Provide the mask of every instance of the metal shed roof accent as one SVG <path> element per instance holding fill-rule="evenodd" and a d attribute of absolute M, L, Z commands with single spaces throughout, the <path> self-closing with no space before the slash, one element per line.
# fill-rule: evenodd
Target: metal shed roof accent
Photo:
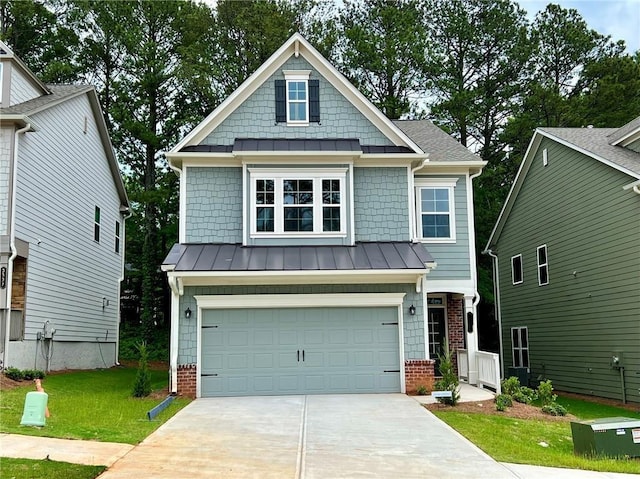
<path fill-rule="evenodd" d="M 164 261 L 163 265 L 175 265 L 173 271 L 288 271 L 355 270 L 426 270 L 425 264 L 435 261 L 421 243 L 395 242 L 365 242 L 350 246 L 243 246 L 239 244 L 175 244 Z"/>

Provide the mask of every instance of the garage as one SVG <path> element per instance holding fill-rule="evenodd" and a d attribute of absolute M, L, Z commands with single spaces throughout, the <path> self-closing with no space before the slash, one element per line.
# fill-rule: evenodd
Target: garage
<path fill-rule="evenodd" d="M 362 306 L 354 307 L 278 307 L 201 309 L 200 314 L 200 397 L 227 396 L 350 393 L 385 393 L 401 391 L 400 332 L 397 307 Z"/>

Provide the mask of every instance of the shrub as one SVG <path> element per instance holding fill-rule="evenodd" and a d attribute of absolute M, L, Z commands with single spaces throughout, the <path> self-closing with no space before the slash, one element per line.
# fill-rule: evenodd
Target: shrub
<path fill-rule="evenodd" d="M 22 371 L 14 367 L 8 367 L 4 372 L 5 376 L 12 380 L 19 381 L 24 379 L 24 375 Z"/>
<path fill-rule="evenodd" d="M 38 370 L 24 370 L 22 373 L 25 380 L 44 379 L 46 375 L 44 371 Z"/>
<path fill-rule="evenodd" d="M 542 406 L 542 412 L 555 416 L 564 416 L 567 414 L 567 410 L 561 405 L 555 402 Z"/>
<path fill-rule="evenodd" d="M 554 404 L 557 398 L 557 395 L 553 394 L 553 388 L 551 380 L 541 381 L 537 390 L 538 394 L 538 398 L 539 398 L 543 406 Z"/>
<path fill-rule="evenodd" d="M 501 386 L 502 393 L 511 396 L 515 395 L 519 391 L 521 387 L 518 377 L 513 376 L 502 381 Z"/>
<path fill-rule="evenodd" d="M 428 388 L 423 385 L 421 385 L 417 387 L 416 391 L 417 395 L 422 396 L 424 396 L 428 394 L 429 393 Z"/>
<path fill-rule="evenodd" d="M 147 397 L 151 392 L 151 378 L 148 366 L 148 353 L 146 343 L 143 341 L 136 346 L 139 353 L 139 361 L 138 368 L 133 388 L 132 395 L 135 397 Z"/>
<path fill-rule="evenodd" d="M 537 399 L 537 393 L 533 389 L 523 386 L 518 389 L 512 396 L 513 400 L 520 403 L 526 404 L 530 404 Z"/>
<path fill-rule="evenodd" d="M 512 406 L 513 404 L 511 396 L 506 394 L 500 394 L 495 397 L 496 409 L 499 411 L 505 411 L 507 408 Z"/>
<path fill-rule="evenodd" d="M 460 398 L 459 391 L 459 380 L 454 368 L 452 354 L 449 348 L 446 339 L 443 346 L 444 354 L 438 354 L 438 356 L 442 378 L 436 382 L 434 386 L 435 390 L 444 391 L 451 391 L 451 398 L 437 398 L 437 401 L 446 404 L 454 406 L 457 404 Z"/>

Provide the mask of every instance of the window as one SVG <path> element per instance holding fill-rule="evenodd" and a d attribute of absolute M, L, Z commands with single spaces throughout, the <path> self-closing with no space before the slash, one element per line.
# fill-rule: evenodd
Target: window
<path fill-rule="evenodd" d="M 523 272 L 522 255 L 516 255 L 511 258 L 512 280 L 512 284 L 516 285 L 517 284 L 521 284 L 523 281 Z"/>
<path fill-rule="evenodd" d="M 97 206 L 95 206 L 94 217 L 94 241 L 99 242 L 100 240 L 100 208 Z"/>
<path fill-rule="evenodd" d="M 543 153 L 542 157 L 543 165 L 544 166 L 546 167 L 548 164 L 548 152 L 546 148 L 544 148 L 542 153 Z"/>
<path fill-rule="evenodd" d="M 546 285 L 549 283 L 548 266 L 547 249 L 547 245 L 542 245 L 537 248 L 538 279 L 539 286 Z"/>
<path fill-rule="evenodd" d="M 319 80 L 313 80 L 309 78 L 311 73 L 309 70 L 301 71 L 288 71 L 283 71 L 286 80 L 275 80 L 275 87 L 276 111 L 276 123 L 282 123 L 286 122 L 289 125 L 296 125 L 303 126 L 313 122 L 320 122 L 319 95 Z"/>
<path fill-rule="evenodd" d="M 115 245 L 114 249 L 115 253 L 119 253 L 120 251 L 120 222 L 116 220 L 115 225 Z"/>
<path fill-rule="evenodd" d="M 516 327 L 511 329 L 512 347 L 513 367 L 529 367 L 528 327 Z"/>
<path fill-rule="evenodd" d="M 430 179 L 426 180 L 416 180 L 417 222 L 417 233 L 420 239 L 428 239 L 434 242 L 448 242 L 455 241 L 454 187 L 457 180 L 441 179 Z"/>
<path fill-rule="evenodd" d="M 291 236 L 320 235 L 345 235 L 345 215 L 344 190 L 346 170 L 332 170 L 325 171 L 311 170 L 286 171 L 250 170 L 252 177 L 252 196 L 253 200 L 251 224 L 251 233 L 258 236 L 271 236 L 278 235 Z"/>

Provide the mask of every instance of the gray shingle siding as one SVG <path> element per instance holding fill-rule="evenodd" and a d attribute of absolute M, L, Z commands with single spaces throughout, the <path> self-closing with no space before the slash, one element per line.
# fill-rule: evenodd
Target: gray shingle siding
<path fill-rule="evenodd" d="M 235 138 L 317 138 L 321 139 L 332 138 L 359 138 L 361 144 L 386 145 L 391 143 L 375 126 L 323 77 L 312 71 L 310 79 L 320 79 L 320 124 L 312 123 L 304 127 L 289 127 L 281 123 L 275 124 L 274 79 L 285 79 L 282 70 L 313 70 L 310 64 L 301 57 L 291 57 L 271 78 L 266 81 L 239 107 L 224 120 L 203 142 L 204 144 L 219 145 L 233 144 Z"/>

